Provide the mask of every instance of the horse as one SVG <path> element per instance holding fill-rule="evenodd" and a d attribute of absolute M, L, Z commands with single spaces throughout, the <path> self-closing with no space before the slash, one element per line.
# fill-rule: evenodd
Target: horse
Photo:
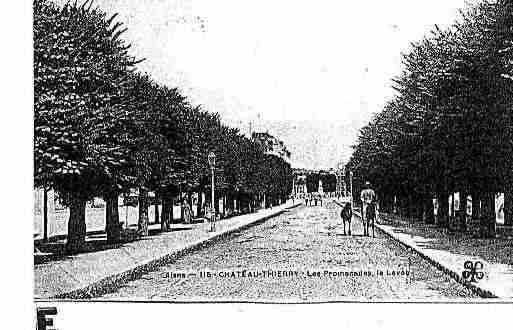
<path fill-rule="evenodd" d="M 351 228 L 352 212 L 351 203 L 346 203 L 344 207 L 342 209 L 340 213 L 340 217 L 341 217 L 343 221 L 343 225 L 344 235 L 346 235 L 346 222 L 348 222 L 349 230 L 348 229 L 348 234 L 351 235 Z"/>
<path fill-rule="evenodd" d="M 375 231 L 374 227 L 376 215 L 376 206 L 374 202 L 371 203 L 366 205 L 366 206 L 363 219 L 364 231 L 364 236 L 369 236 L 369 226 L 372 226 L 372 236 L 374 239 L 375 235 Z"/>

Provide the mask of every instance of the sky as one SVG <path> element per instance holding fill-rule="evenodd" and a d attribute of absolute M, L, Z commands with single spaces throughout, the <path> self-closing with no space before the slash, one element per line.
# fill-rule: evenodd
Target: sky
<path fill-rule="evenodd" d="M 409 50 L 411 42 L 421 39 L 437 24 L 442 27 L 451 24 L 465 5 L 466 0 L 400 0 L 316 1 L 262 0 L 256 1 L 228 0 L 95 0 L 95 4 L 110 13 L 119 13 L 119 19 L 128 29 L 123 38 L 132 44 L 131 52 L 139 58 L 147 58 L 138 66 L 140 70 L 150 73 L 157 81 L 179 89 L 196 105 L 200 104 L 208 111 L 219 112 L 226 123 L 240 128 L 242 132 L 267 131 L 283 140 L 291 152 L 291 166 L 316 169 L 335 167 L 339 161 L 347 161 L 351 153 L 351 145 L 355 144 L 360 128 L 394 96 L 390 80 L 401 72 L 401 53 Z"/>

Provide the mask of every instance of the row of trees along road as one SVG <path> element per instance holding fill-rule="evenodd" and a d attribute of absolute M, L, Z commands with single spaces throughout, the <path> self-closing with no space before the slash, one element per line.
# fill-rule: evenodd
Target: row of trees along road
<path fill-rule="evenodd" d="M 306 174 L 306 185 L 308 193 L 317 192 L 319 189 L 319 182 L 322 182 L 323 191 L 327 193 L 336 191 L 336 176 L 326 171 L 321 171 L 315 172 L 313 171 Z"/>
<path fill-rule="evenodd" d="M 403 214 L 423 219 L 429 223 L 434 222 L 432 198 L 439 200 L 439 209 L 436 222 L 443 226 L 448 226 L 448 197 L 455 192 L 460 192 L 460 201 L 466 201 L 468 195 L 472 197 L 472 221 L 480 224 L 481 234 L 490 237 L 495 235 L 494 195 L 499 192 L 505 192 L 505 224 L 513 224 L 513 174 L 512 170 L 513 128 L 512 98 L 513 94 L 513 7 L 512 1 L 500 0 L 495 2 L 485 1 L 462 10 L 456 22 L 447 29 L 434 28 L 430 35 L 412 45 L 409 53 L 403 55 L 404 71 L 393 81 L 397 95 L 361 131 L 348 167 L 354 171 L 356 189 L 365 180 L 370 180 L 378 191 L 382 208 L 390 211 L 395 197 Z"/>
<path fill-rule="evenodd" d="M 80 249 L 84 245 L 86 232 L 85 210 L 86 202 L 97 196 L 106 199 L 106 228 L 108 240 L 112 242 L 120 239 L 118 208 L 118 196 L 134 187 L 139 189 L 139 231 L 141 235 L 148 235 L 148 192 L 153 190 L 162 202 L 161 226 L 163 230 L 168 230 L 172 213 L 172 199 L 180 192 L 203 192 L 210 189 L 208 155 L 211 150 L 217 155 L 216 176 L 216 193 L 228 197 L 227 207 L 234 207 L 233 200 L 238 200 L 238 207 L 245 204 L 252 210 L 259 198 L 266 194 L 269 205 L 281 202 L 290 194 L 292 179 L 290 166 L 281 158 L 267 154 L 264 146 L 242 135 L 238 130 L 223 125 L 218 116 L 191 105 L 177 90 L 157 83 L 147 75 L 136 71 L 135 66 L 140 62 L 129 54 L 129 45 L 120 37 L 125 30 L 114 14 L 111 18 L 87 0 L 84 4 L 69 3 L 61 7 L 44 0 L 34 0 L 34 105 L 35 110 L 34 171 L 35 187 L 53 188 L 70 210 L 68 229 L 67 247 L 71 252 Z"/>

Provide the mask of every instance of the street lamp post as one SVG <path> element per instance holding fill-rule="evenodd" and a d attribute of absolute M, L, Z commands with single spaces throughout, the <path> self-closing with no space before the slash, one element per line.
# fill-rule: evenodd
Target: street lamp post
<path fill-rule="evenodd" d="M 355 207 L 354 206 L 353 193 L 353 173 L 351 169 L 350 174 L 350 192 L 351 204 L 351 208 Z"/>
<path fill-rule="evenodd" d="M 292 185 L 293 183 L 292 199 L 292 203 L 294 204 L 295 199 L 296 195 L 296 191 L 295 176 L 293 176 L 293 180 Z"/>
<path fill-rule="evenodd" d="M 211 231 L 214 231 L 215 229 L 216 212 L 215 207 L 215 172 L 216 156 L 214 152 L 210 152 L 208 156 L 208 161 L 211 171 L 211 206 L 212 210 L 211 215 L 212 213 L 211 226 Z"/>
<path fill-rule="evenodd" d="M 340 161 L 337 165 L 336 174 L 337 183 L 336 190 L 336 197 L 338 198 L 345 197 L 345 192 L 343 188 L 345 181 L 343 164 Z"/>
<path fill-rule="evenodd" d="M 341 161 L 338 165 L 339 185 L 340 183 L 339 190 L 339 197 L 346 197 L 347 191 L 346 192 L 345 170 L 345 166 Z"/>

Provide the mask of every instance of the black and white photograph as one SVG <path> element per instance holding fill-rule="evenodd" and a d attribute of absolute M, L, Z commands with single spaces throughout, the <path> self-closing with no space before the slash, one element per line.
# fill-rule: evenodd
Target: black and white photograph
<path fill-rule="evenodd" d="M 48 318 L 58 314 L 58 304 L 159 304 L 159 309 L 193 303 L 210 306 L 235 303 L 291 305 L 346 304 L 510 304 L 513 300 L 513 3 L 508 0 L 382 1 L 78 0 L 31 0 L 33 50 L 33 164 L 32 219 L 32 232 L 22 233 L 33 240 L 33 298 L 37 308 L 37 329 L 54 329 Z"/>

